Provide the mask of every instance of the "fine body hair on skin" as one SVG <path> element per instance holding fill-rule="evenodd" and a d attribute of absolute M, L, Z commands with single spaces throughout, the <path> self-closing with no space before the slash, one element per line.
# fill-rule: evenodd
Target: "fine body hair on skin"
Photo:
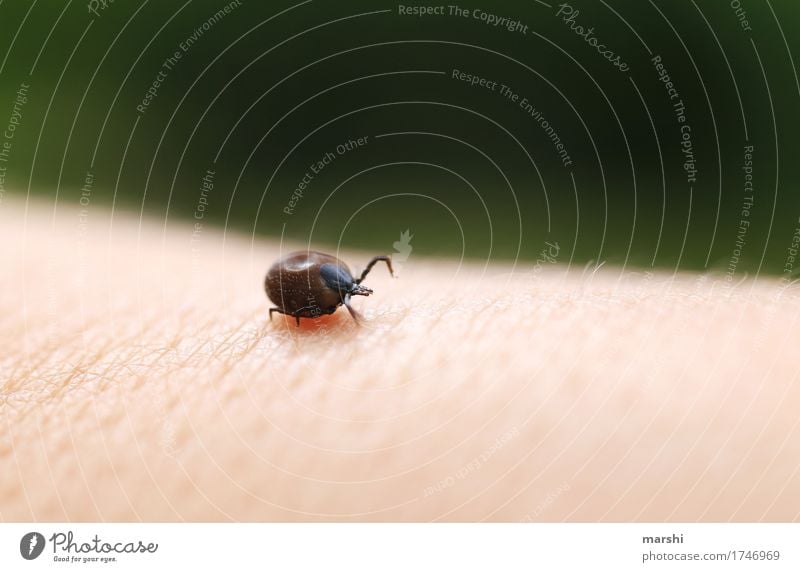
<path fill-rule="evenodd" d="M 800 302 L 794 284 L 766 278 L 734 283 L 715 276 L 603 268 L 594 273 L 559 265 L 476 265 L 409 257 L 394 280 L 384 271 L 369 275 L 374 295 L 353 302 L 366 319 L 359 328 L 344 311 L 296 327 L 291 317 L 266 318 L 269 305 L 262 288 L 265 270 L 282 252 L 277 244 L 203 228 L 199 234 L 181 223 L 142 222 L 131 216 L 91 208 L 91 225 L 82 229 L 75 211 L 61 205 L 54 225 L 52 207 L 32 202 L 23 220 L 24 205 L 8 199 L 0 212 L 0 241 L 8 246 L 3 264 L 0 459 L 0 515 L 4 521 L 434 520 L 547 521 L 794 521 L 800 519 L 800 387 L 796 357 Z M 331 253 L 356 264 L 382 252 L 335 252 Z"/>

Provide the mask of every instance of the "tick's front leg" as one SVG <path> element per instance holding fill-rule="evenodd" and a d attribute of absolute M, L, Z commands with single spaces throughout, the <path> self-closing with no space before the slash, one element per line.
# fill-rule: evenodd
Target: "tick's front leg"
<path fill-rule="evenodd" d="M 291 314 L 295 317 L 297 328 L 300 324 L 300 318 L 303 313 L 307 311 L 314 312 L 312 311 L 317 310 L 317 315 L 321 315 L 321 310 L 316 306 L 307 306 L 296 310 Z"/>
<path fill-rule="evenodd" d="M 382 255 L 380 256 L 376 256 L 370 260 L 365 269 L 357 280 L 354 281 L 355 284 L 360 284 L 366 277 L 377 262 L 382 261 L 386 262 L 388 268 L 391 276 L 394 276 L 393 269 L 390 256 Z"/>

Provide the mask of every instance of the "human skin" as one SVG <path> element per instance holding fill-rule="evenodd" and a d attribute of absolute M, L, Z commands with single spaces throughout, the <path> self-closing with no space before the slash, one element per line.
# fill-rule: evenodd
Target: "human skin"
<path fill-rule="evenodd" d="M 365 282 L 376 293 L 353 302 L 366 318 L 359 328 L 345 310 L 297 328 L 290 317 L 268 319 L 263 274 L 281 252 L 308 245 L 285 245 L 202 227 L 193 244 L 191 223 L 147 219 L 94 206 L 86 211 L 7 198 L 0 207 L 0 242 L 3 246 L 0 380 L 0 520 L 7 521 L 481 521 L 800 521 L 800 386 L 795 343 L 800 333 L 797 288 L 773 278 L 730 284 L 720 277 L 604 268 L 594 272 L 561 264 L 462 264 L 411 255 L 392 280 L 383 266 L 376 266 Z M 372 255 L 392 253 L 389 247 L 381 252 L 332 251 L 358 272 Z"/>

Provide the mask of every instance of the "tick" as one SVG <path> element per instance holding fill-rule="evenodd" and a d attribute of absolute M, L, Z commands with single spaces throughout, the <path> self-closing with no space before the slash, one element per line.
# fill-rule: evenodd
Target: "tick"
<path fill-rule="evenodd" d="M 269 309 L 269 318 L 275 312 L 295 317 L 299 327 L 301 317 L 313 318 L 334 313 L 339 306 L 345 305 L 355 321 L 359 321 L 360 317 L 350 304 L 351 296 L 370 296 L 374 291 L 361 285 L 375 264 L 381 261 L 386 263 L 391 275 L 394 276 L 390 257 L 385 255 L 372 258 L 359 278 L 354 278 L 348 266 L 336 257 L 316 251 L 299 251 L 291 253 L 275 262 L 268 271 L 265 280 L 265 288 L 268 298 L 277 306 Z"/>

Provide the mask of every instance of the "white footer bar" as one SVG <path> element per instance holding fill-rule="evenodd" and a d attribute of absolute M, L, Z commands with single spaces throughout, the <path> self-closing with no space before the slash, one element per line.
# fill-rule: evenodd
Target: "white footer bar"
<path fill-rule="evenodd" d="M 381 571 L 416 572 L 429 570 L 488 571 L 576 570 L 605 570 L 790 571 L 800 570 L 800 524 L 237 524 L 0 524 L 0 570 L 161 570 L 204 569 L 301 571 L 306 570 Z"/>

